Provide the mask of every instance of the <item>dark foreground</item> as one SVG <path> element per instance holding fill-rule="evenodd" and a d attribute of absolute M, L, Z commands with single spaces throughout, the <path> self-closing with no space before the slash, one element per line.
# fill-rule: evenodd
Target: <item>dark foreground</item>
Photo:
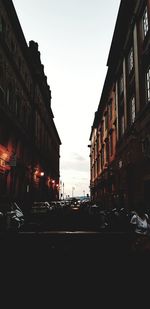
<path fill-rule="evenodd" d="M 130 251 L 130 239 L 128 233 L 117 233 L 89 231 L 45 231 L 43 232 L 24 232 L 1 235 L 0 239 L 1 249 L 0 261 L 1 269 L 1 279 L 2 287 L 1 292 L 6 294 L 5 303 L 11 299 L 11 303 L 14 305 L 20 296 L 22 303 L 20 309 L 23 304 L 29 309 L 33 304 L 33 308 L 38 305 L 43 309 L 47 302 L 51 308 L 60 308 L 70 304 L 70 309 L 74 305 L 78 308 L 86 308 L 88 304 L 93 309 L 103 301 L 105 301 L 105 306 L 111 300 L 112 305 L 117 304 L 119 297 L 125 297 L 124 301 L 133 294 L 133 288 L 137 285 L 139 287 L 140 276 L 143 276 L 143 285 L 145 281 L 145 274 L 148 276 L 150 260 L 149 255 L 145 254 L 137 256 Z"/>

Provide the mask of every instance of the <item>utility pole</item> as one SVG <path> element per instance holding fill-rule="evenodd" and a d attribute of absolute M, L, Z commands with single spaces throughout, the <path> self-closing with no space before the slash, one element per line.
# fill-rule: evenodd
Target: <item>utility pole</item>
<path fill-rule="evenodd" d="M 64 181 L 63 183 L 63 201 L 64 199 Z"/>

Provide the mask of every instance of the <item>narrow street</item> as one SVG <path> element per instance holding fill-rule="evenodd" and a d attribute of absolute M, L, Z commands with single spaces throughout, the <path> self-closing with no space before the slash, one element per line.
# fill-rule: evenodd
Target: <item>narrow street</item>
<path fill-rule="evenodd" d="M 0 240 L 1 252 L 0 256 L 1 274 L 1 279 L 3 283 L 3 289 L 21 296 L 28 309 L 31 302 L 35 305 L 40 303 L 42 308 L 44 303 L 53 304 L 58 307 L 59 302 L 64 305 L 69 302 L 71 296 L 71 304 L 76 304 L 77 308 L 90 302 L 91 306 L 104 300 L 106 304 L 111 296 L 111 302 L 118 302 L 118 293 L 124 297 L 124 290 L 127 294 L 126 299 L 130 294 L 138 279 L 145 269 L 149 270 L 149 255 L 138 256 L 130 252 L 130 233 L 126 232 L 105 231 L 100 229 L 90 218 L 84 222 L 83 216 L 71 217 L 62 216 L 60 221 L 60 216 L 55 216 L 55 220 L 49 220 L 46 225 L 42 224 L 37 226 L 30 222 L 23 230 L 5 233 L 0 233 Z M 144 264 L 142 258 L 144 256 Z"/>

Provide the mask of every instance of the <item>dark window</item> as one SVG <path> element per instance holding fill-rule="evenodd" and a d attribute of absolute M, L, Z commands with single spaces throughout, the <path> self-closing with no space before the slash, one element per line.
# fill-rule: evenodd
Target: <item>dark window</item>
<path fill-rule="evenodd" d="M 110 156 L 114 155 L 113 154 L 113 132 L 111 132 L 110 137 L 110 142 L 109 144 Z"/>
<path fill-rule="evenodd" d="M 110 121 L 112 118 L 112 103 L 113 105 L 112 101 L 113 102 L 112 98 L 111 98 L 108 103 L 108 116 Z"/>
<path fill-rule="evenodd" d="M 21 100 L 19 96 L 17 95 L 15 99 L 14 110 L 15 108 L 15 113 L 17 117 L 20 117 L 21 101 Z"/>
<path fill-rule="evenodd" d="M 108 126 L 108 113 L 106 113 L 105 116 L 105 130 L 107 130 Z"/>
<path fill-rule="evenodd" d="M 4 70 L 3 63 L 1 60 L 0 65 L 0 87 L 3 88 L 4 88 Z M 1 54 L 0 57 L 1 59 Z"/>
<path fill-rule="evenodd" d="M 3 104 L 4 104 L 4 92 L 2 88 L 0 86 L 0 103 Z"/>
<path fill-rule="evenodd" d="M 124 115 L 121 116 L 121 122 L 120 131 L 121 137 L 124 133 L 125 129 L 125 122 Z"/>
<path fill-rule="evenodd" d="M 106 162 L 110 161 L 109 160 L 109 144 L 107 140 L 106 145 Z"/>
<path fill-rule="evenodd" d="M 6 92 L 6 101 L 7 105 L 11 108 L 13 108 L 13 90 L 14 92 L 13 85 L 10 83 L 9 82 Z"/>
<path fill-rule="evenodd" d="M 3 36 L 4 38 L 6 31 L 6 25 L 4 20 L 3 17 L 0 16 L 0 34 L 4 35 Z"/>
<path fill-rule="evenodd" d="M 104 162 L 104 144 L 101 151 L 101 170 L 103 168 Z"/>
<path fill-rule="evenodd" d="M 120 78 L 119 85 L 119 95 L 123 95 L 122 94 L 124 90 L 123 77 L 123 73 Z"/>

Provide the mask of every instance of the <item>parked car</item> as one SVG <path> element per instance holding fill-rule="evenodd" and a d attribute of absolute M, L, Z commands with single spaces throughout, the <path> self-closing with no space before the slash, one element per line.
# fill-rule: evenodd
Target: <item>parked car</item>
<path fill-rule="evenodd" d="M 92 204 L 91 206 L 90 204 L 89 211 L 89 215 L 92 216 L 96 216 L 100 214 L 101 207 L 100 206 L 96 204 Z"/>
<path fill-rule="evenodd" d="M 36 201 L 38 202 L 34 202 L 30 210 L 30 214 L 33 215 L 48 214 L 53 210 L 53 207 L 48 203 L 50 202 L 44 201 Z"/>
<path fill-rule="evenodd" d="M 24 224 L 24 216 L 23 212 L 20 207 L 19 207 L 17 202 L 11 201 L 7 202 L 1 202 L 0 204 L 1 222 L 1 231 L 16 231 L 20 229 Z"/>
<path fill-rule="evenodd" d="M 30 230 L 40 230 L 44 228 L 45 229 L 50 223 L 53 212 L 53 206 L 47 201 L 35 201 L 31 206 L 28 217 L 26 227 Z"/>

